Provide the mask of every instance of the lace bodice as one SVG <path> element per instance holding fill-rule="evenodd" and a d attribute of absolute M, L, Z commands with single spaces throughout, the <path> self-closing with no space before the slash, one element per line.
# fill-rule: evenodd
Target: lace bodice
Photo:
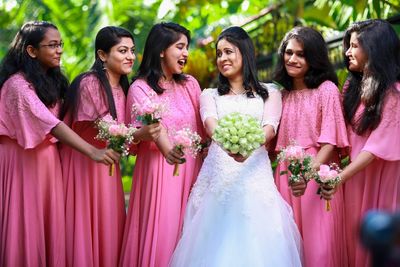
<path fill-rule="evenodd" d="M 289 91 L 283 91 L 283 107 L 282 116 L 280 124 L 280 128 L 277 139 L 277 145 L 276 149 L 279 150 L 289 144 L 293 139 L 299 145 L 305 148 L 319 147 L 319 143 L 329 143 L 339 147 L 344 147 L 348 146 L 348 142 L 345 123 L 341 107 L 340 94 L 336 85 L 330 81 L 325 81 L 317 89 L 308 89 Z"/>
<path fill-rule="evenodd" d="M 41 100 L 40 100 L 31 84 L 27 81 L 20 72 L 11 76 L 4 84 L 1 91 L 0 100 L 0 134 L 16 140 L 18 144 L 26 149 L 34 148 L 46 139 L 51 139 L 50 132 L 60 121 L 57 117 L 59 109 L 59 103 L 52 108 L 47 108 Z"/>
<path fill-rule="evenodd" d="M 256 118 L 263 127 L 268 124 L 274 127 L 275 131 L 278 127 L 282 109 L 281 94 L 274 84 L 262 84 L 268 88 L 269 96 L 265 103 L 262 98 L 257 94 L 254 98 L 248 98 L 246 94 L 236 95 L 227 95 L 219 96 L 217 89 L 207 89 L 203 91 L 200 97 L 200 112 L 203 122 L 209 117 L 217 119 L 221 118 L 226 115 L 233 112 L 250 115 Z"/>
<path fill-rule="evenodd" d="M 199 206 L 203 200 L 204 194 L 208 191 L 214 192 L 218 197 L 219 201 L 228 203 L 233 198 L 238 195 L 251 195 L 269 205 L 273 205 L 278 193 L 274 183 L 268 154 L 264 146 L 262 146 L 253 152 L 245 162 L 239 163 L 233 160 L 217 143 L 213 142 L 209 150 L 208 155 L 205 160 L 196 183 L 192 191 L 191 198 L 195 207 Z M 238 112 L 250 115 L 259 120 L 261 125 L 271 124 L 275 129 L 278 127 L 281 110 L 281 96 L 279 90 L 269 85 L 268 86 L 270 96 L 265 103 L 259 95 L 254 98 L 249 98 L 245 95 L 226 95 L 220 96 L 216 89 L 206 89 L 202 94 L 200 100 L 202 121 L 204 121 L 209 117 L 220 118 L 232 112 Z M 242 211 L 245 216 L 251 214 L 252 207 L 244 204 Z"/>

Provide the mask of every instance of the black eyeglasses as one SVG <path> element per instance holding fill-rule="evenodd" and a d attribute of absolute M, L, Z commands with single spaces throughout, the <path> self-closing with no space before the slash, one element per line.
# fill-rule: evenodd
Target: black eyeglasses
<path fill-rule="evenodd" d="M 39 45 L 42 47 L 49 47 L 51 49 L 63 48 L 64 47 L 64 43 L 62 42 L 58 43 L 43 45 Z"/>

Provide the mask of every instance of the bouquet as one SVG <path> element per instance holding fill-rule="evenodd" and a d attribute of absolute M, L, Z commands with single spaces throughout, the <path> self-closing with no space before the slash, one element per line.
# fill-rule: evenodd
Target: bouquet
<path fill-rule="evenodd" d="M 341 171 L 337 164 L 333 163 L 329 165 L 323 165 L 325 164 L 320 165 L 320 168 L 314 178 L 317 183 L 322 186 L 326 185 L 330 187 L 334 187 L 340 183 L 341 182 L 341 178 L 339 174 Z M 325 207 L 326 211 L 330 211 L 330 201 L 326 199 L 326 203 Z M 317 192 L 317 194 L 321 194 L 321 189 L 319 188 Z"/>
<path fill-rule="evenodd" d="M 117 152 L 122 154 L 123 156 L 127 156 L 129 153 L 129 146 L 134 140 L 133 134 L 137 129 L 133 127 L 128 127 L 122 123 L 118 124 L 117 121 L 112 118 L 111 115 L 106 115 L 104 118 L 98 119 L 95 123 L 98 129 L 98 133 L 95 139 L 106 141 L 107 145 L 107 148 L 110 148 Z M 113 176 L 114 168 L 114 164 L 110 165 L 109 176 Z"/>
<path fill-rule="evenodd" d="M 174 131 L 172 135 L 171 136 L 172 141 L 175 149 L 177 149 L 182 152 L 182 153 L 191 155 L 192 157 L 196 157 L 197 155 L 200 151 L 202 149 L 201 138 L 197 133 L 190 130 L 190 129 L 186 127 L 178 131 Z M 179 174 L 179 164 L 175 163 L 173 174 L 173 176 L 178 176 Z"/>
<path fill-rule="evenodd" d="M 248 157 L 251 153 L 262 145 L 265 141 L 265 134 L 262 128 L 257 120 L 253 117 L 249 115 L 242 114 L 235 112 L 225 116 L 220 119 L 213 135 L 213 139 L 218 143 L 226 150 L 233 154 L 239 154 L 244 157 Z"/>
<path fill-rule="evenodd" d="M 159 122 L 166 111 L 167 109 L 167 103 L 166 101 L 162 101 L 155 98 L 155 95 L 152 94 L 152 95 L 142 103 L 141 104 L 137 103 L 132 105 L 132 116 L 136 118 L 134 119 L 139 122 L 143 125 L 148 125 Z"/>
<path fill-rule="evenodd" d="M 305 150 L 302 147 L 292 144 L 282 149 L 278 155 L 278 162 L 288 162 L 288 171 L 281 171 L 280 175 L 287 174 L 289 170 L 290 174 L 289 179 L 289 185 L 295 183 L 300 182 L 302 178 L 307 181 L 311 179 L 313 174 L 312 167 L 312 162 L 313 160 L 311 156 L 306 154 Z"/>

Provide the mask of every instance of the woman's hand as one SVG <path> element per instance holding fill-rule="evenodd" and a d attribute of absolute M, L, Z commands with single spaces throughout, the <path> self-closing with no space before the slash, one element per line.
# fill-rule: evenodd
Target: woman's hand
<path fill-rule="evenodd" d="M 121 156 L 120 154 L 111 149 L 100 149 L 94 148 L 93 152 L 90 157 L 91 157 L 91 159 L 97 162 L 102 163 L 106 165 L 111 165 L 115 163 L 116 162 L 118 162 Z"/>
<path fill-rule="evenodd" d="M 184 157 L 183 159 L 184 154 L 183 152 L 176 148 L 172 148 L 174 149 L 170 149 L 166 154 L 165 152 L 164 156 L 168 164 L 172 165 L 177 164 L 181 164 L 185 162 L 186 161 Z"/>
<path fill-rule="evenodd" d="M 334 187 L 326 186 L 328 185 L 320 186 L 321 191 L 320 193 L 322 198 L 326 200 L 332 200 L 337 190 L 340 185 L 341 184 L 339 184 Z"/>
<path fill-rule="evenodd" d="M 155 141 L 159 138 L 162 128 L 162 127 L 160 123 L 155 123 L 148 125 L 144 125 L 140 128 L 134 133 L 134 138 L 135 140 L 146 141 Z"/>
<path fill-rule="evenodd" d="M 292 195 L 296 197 L 300 197 L 300 196 L 304 195 L 305 191 L 307 187 L 307 183 L 305 179 L 300 179 L 300 181 L 299 182 L 291 183 L 290 182 L 289 186 L 292 192 Z"/>

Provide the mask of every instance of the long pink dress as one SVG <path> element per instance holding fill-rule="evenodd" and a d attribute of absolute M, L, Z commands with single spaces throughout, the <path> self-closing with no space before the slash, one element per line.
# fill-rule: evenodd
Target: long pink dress
<path fill-rule="evenodd" d="M 20 72 L 11 76 L 3 85 L 0 97 L 0 266 L 7 267 L 24 266 L 28 267 L 47 266 L 65 266 L 65 230 L 64 201 L 60 160 L 55 138 L 50 135 L 50 131 L 60 122 L 55 115 L 58 111 L 58 104 L 50 111 L 38 97 L 34 89 Z"/>
<path fill-rule="evenodd" d="M 137 158 L 133 176 L 133 183 L 124 238 L 120 266 L 133 267 L 162 267 L 167 266 L 180 237 L 185 209 L 190 190 L 195 181 L 201 166 L 201 158 L 186 157 L 186 163 L 179 165 L 179 176 L 173 176 L 174 166 L 168 164 L 154 142 L 141 142 L 138 146 Z M 186 126 L 198 132 L 203 131 L 199 111 L 199 102 L 200 88 L 196 80 L 188 75 L 188 80 L 182 85 L 172 82 L 166 82 L 161 85 L 166 89 L 164 93 L 156 97 L 169 103 L 168 111 L 163 118 L 162 123 L 169 131 L 178 130 Z M 142 80 L 136 80 L 130 87 L 127 100 L 127 115 L 129 115 L 133 104 L 142 102 L 155 92 Z M 127 116 L 129 122 L 131 116 Z"/>
<path fill-rule="evenodd" d="M 307 89 L 290 91 L 283 94 L 283 108 L 280 126 L 277 138 L 277 151 L 286 146 L 293 140 L 305 149 L 308 154 L 315 156 L 319 150 L 321 143 L 328 143 L 340 148 L 347 147 L 348 143 L 345 123 L 341 107 L 340 94 L 336 85 L 329 81 L 325 81 L 316 89 Z M 329 266 L 334 267 L 347 266 L 347 260 L 344 230 L 344 219 L 343 192 L 339 189 L 331 203 L 331 211 L 327 212 L 325 208 L 325 203 L 316 193 L 319 186 L 313 181 L 309 181 L 304 196 L 294 198 L 288 185 L 288 175 L 280 175 L 281 171 L 287 170 L 287 165 L 282 163 L 277 166 L 275 174 L 275 182 L 284 199 L 292 206 L 295 219 L 303 239 L 305 266 L 310 267 Z"/>
<path fill-rule="evenodd" d="M 344 185 L 344 196 L 346 211 L 345 217 L 346 225 L 346 236 L 349 258 L 349 266 L 360 267 L 370 266 L 370 259 L 360 242 L 359 231 L 359 227 L 362 219 L 366 212 L 371 209 L 376 209 L 391 212 L 398 211 L 400 207 L 400 93 L 400 82 L 395 85 L 399 93 L 391 93 L 386 96 L 386 101 L 383 107 L 381 121 L 378 127 L 368 134 L 361 136 L 356 134 L 351 127 L 348 127 L 348 133 L 351 146 L 351 152 L 350 157 L 353 161 L 361 151 L 366 151 L 374 154 L 377 158 L 369 165 L 350 179 Z M 360 116 L 365 107 L 362 103 L 358 108 L 356 113 L 356 117 Z"/>
<path fill-rule="evenodd" d="M 67 257 L 67 266 L 86 267 L 98 266 L 113 267 L 118 265 L 125 220 L 124 196 L 123 192 L 119 166 L 115 166 L 114 176 L 109 176 L 109 166 L 94 161 L 79 152 L 68 147 L 63 147 L 61 151 L 66 205 Z M 109 113 L 105 95 L 100 87 L 98 80 L 93 76 L 88 76 L 81 80 L 78 110 L 76 115 L 72 120 L 72 129 L 88 142 L 99 148 L 106 148 L 106 143 L 95 139 L 98 131 L 93 124 L 95 120 Z M 117 118 L 119 122 L 123 122 L 125 117 L 125 96 L 121 87 L 114 87 L 112 91 L 117 112 Z"/>

